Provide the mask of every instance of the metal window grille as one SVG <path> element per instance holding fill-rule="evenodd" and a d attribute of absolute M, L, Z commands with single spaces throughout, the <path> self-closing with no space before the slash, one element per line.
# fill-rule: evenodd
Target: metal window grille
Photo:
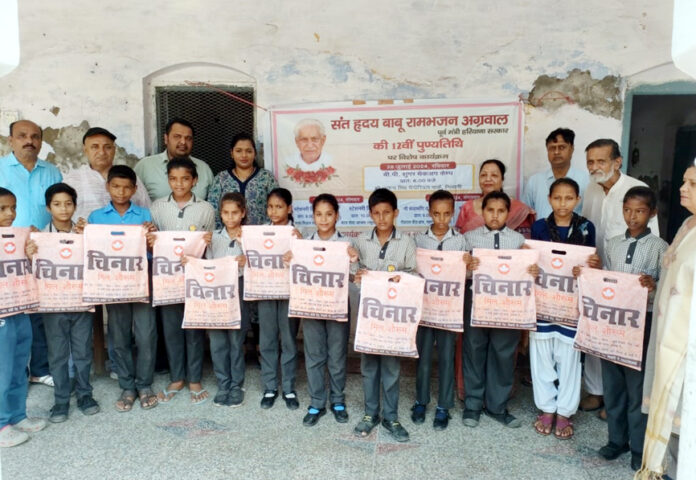
<path fill-rule="evenodd" d="M 230 151 L 229 144 L 232 137 L 241 132 L 254 133 L 254 107 L 214 90 L 203 87 L 175 86 L 155 87 L 156 100 L 158 151 L 164 151 L 164 137 L 166 123 L 172 118 L 177 117 L 186 119 L 194 126 L 195 132 L 192 155 L 208 163 L 215 174 L 230 167 Z M 215 85 L 215 87 L 233 94 L 250 102 L 254 103 L 254 89 L 250 87 L 242 87 Z"/>

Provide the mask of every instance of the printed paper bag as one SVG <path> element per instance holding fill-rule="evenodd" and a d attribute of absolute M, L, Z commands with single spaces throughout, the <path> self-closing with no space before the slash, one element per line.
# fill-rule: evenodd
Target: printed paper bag
<path fill-rule="evenodd" d="M 185 266 L 185 308 L 182 328 L 195 329 L 241 329 L 241 318 L 239 298 L 238 271 L 238 263 L 234 257 L 227 256 L 212 260 L 189 259 Z"/>
<path fill-rule="evenodd" d="M 471 325 L 479 327 L 531 330 L 536 330 L 536 312 L 533 283 L 534 279 L 527 271 L 528 267 L 538 261 L 538 252 L 528 249 L 514 250 L 473 249 L 472 255 L 480 259 L 480 265 L 473 273 L 473 295 Z"/>
<path fill-rule="evenodd" d="M 71 233 L 60 233 L 34 232 L 29 236 L 37 245 L 38 250 L 33 259 L 33 271 L 39 294 L 39 302 L 38 312 L 73 312 L 94 311 L 93 305 L 83 302 L 83 272 L 84 250 L 83 235 Z"/>
<path fill-rule="evenodd" d="M 540 273 L 535 282 L 535 289 L 537 316 L 539 320 L 575 327 L 579 318 L 577 282 L 572 273 L 573 267 L 578 266 L 587 266 L 587 258 L 596 252 L 595 247 L 590 247 L 531 240 L 526 240 L 525 244 L 539 252 L 539 259 L 538 264 Z"/>
<path fill-rule="evenodd" d="M 206 231 L 164 231 L 155 233 L 156 239 L 153 249 L 152 268 L 153 300 L 153 306 L 184 303 L 185 292 L 184 279 L 184 269 L 181 263 L 181 256 L 185 255 L 189 257 L 201 258 L 207 246 L 204 238 Z"/>
<path fill-rule="evenodd" d="M 641 286 L 639 282 L 639 275 L 588 268 L 584 268 L 579 278 L 580 316 L 575 339 L 575 348 L 598 357 L 638 370 L 642 370 L 642 357 L 645 322 L 647 307 L 648 289 Z"/>
<path fill-rule="evenodd" d="M 138 225 L 98 225 L 90 224 L 85 227 L 84 234 L 85 249 L 83 301 L 99 304 L 141 302 L 147 303 L 149 299 L 148 270 L 146 251 L 145 227 Z"/>
<path fill-rule="evenodd" d="M 25 254 L 25 245 L 30 232 L 30 228 L 18 227 L 0 227 L 0 317 L 5 317 L 24 312 L 35 310 L 39 304 L 38 292 L 32 272 L 31 265 Z"/>
<path fill-rule="evenodd" d="M 347 250 L 349 243 L 311 240 L 294 240 L 292 248 L 292 259 L 290 267 L 290 287 L 289 316 L 340 321 L 344 322 L 348 320 L 348 286 L 350 259 Z"/>
<path fill-rule="evenodd" d="M 244 276 L 244 300 L 288 299 L 290 294 L 289 281 L 289 269 L 284 266 L 283 257 L 286 252 L 291 250 L 293 238 L 292 234 L 294 227 L 289 225 L 281 226 L 265 225 L 261 226 L 242 226 L 242 239 L 246 262 Z"/>
<path fill-rule="evenodd" d="M 389 272 L 369 271 L 361 278 L 361 293 L 354 345 L 356 351 L 370 354 L 398 356 L 417 358 L 418 354 L 415 339 L 420 318 L 422 314 L 424 279 L 401 272 Z M 400 278 L 398 282 L 394 281 L 396 277 Z"/>
<path fill-rule="evenodd" d="M 463 251 L 442 251 L 417 248 L 417 271 L 425 280 L 422 318 L 420 325 L 463 333 L 463 318 L 466 272 L 466 265 L 463 259 Z"/>

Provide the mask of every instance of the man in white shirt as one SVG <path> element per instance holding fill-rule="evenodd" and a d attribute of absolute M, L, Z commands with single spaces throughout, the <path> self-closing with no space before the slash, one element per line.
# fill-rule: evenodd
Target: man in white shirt
<path fill-rule="evenodd" d="M 623 198 L 629 189 L 636 186 L 648 186 L 643 182 L 621 172 L 622 159 L 618 143 L 610 139 L 598 139 L 589 144 L 585 149 L 587 167 L 591 180 L 586 189 L 583 201 L 582 215 L 591 221 L 595 225 L 597 253 L 606 264 L 604 253 L 609 239 L 626 232 L 627 227 L 623 215 Z M 603 403 L 603 392 L 601 366 L 599 358 L 586 354 L 584 376 L 585 388 L 589 395 L 581 401 L 581 409 L 590 411 L 600 408 Z M 651 232 L 659 237 L 659 227 L 656 215 L 647 223 Z"/>

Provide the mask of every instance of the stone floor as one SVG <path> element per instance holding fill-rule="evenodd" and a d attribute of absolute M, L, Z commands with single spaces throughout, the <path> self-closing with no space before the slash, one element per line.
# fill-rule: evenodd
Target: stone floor
<path fill-rule="evenodd" d="M 351 432 L 363 413 L 361 379 L 358 374 L 348 375 L 347 402 L 351 417 L 349 424 L 337 424 L 329 413 L 313 428 L 302 427 L 302 420 L 307 408 L 306 380 L 301 367 L 298 384 L 301 408 L 290 412 L 280 398 L 270 411 L 258 408 L 261 392 L 258 367 L 247 367 L 246 400 L 241 408 L 215 407 L 211 401 L 216 389 L 211 369 L 207 365 L 204 383 L 211 393 L 211 400 L 202 405 L 191 405 L 187 393 L 183 392 L 172 401 L 149 411 L 142 411 L 137 403 L 130 413 L 119 413 L 112 406 L 119 393 L 117 382 L 107 377 L 94 378 L 95 398 L 101 403 L 102 413 L 87 418 L 77 410 L 73 399 L 70 419 L 63 424 L 51 425 L 20 447 L 0 451 L 0 469 L 3 480 L 87 478 L 103 480 L 121 478 L 146 479 L 314 479 L 432 478 L 443 479 L 632 479 L 627 453 L 612 463 L 604 460 L 595 453 L 606 441 L 606 424 L 590 413 L 580 413 L 575 417 L 576 436 L 566 442 L 536 434 L 531 426 L 535 417 L 531 388 L 520 386 L 510 405 L 510 411 L 524 421 L 523 427 L 515 430 L 507 429 L 484 416 L 478 428 L 473 429 L 462 426 L 460 405 L 452 411 L 453 418 L 447 431 L 437 432 L 432 429 L 432 409 L 428 410 L 427 423 L 417 426 L 410 421 L 410 408 L 414 395 L 414 378 L 403 375 L 401 382 L 400 418 L 411 435 L 410 443 L 398 444 L 380 426 L 366 439 L 355 438 Z M 47 417 L 52 403 L 52 389 L 44 386 L 31 386 L 27 403 L 30 416 Z M 160 389 L 167 384 L 167 376 L 156 376 L 155 387 Z"/>

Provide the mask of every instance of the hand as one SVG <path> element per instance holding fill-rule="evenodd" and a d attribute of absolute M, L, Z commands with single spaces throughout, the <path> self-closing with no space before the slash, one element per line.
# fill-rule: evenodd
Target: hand
<path fill-rule="evenodd" d="M 300 239 L 302 239 L 303 238 L 301 234 L 297 228 L 294 228 L 292 232 L 292 234 L 295 238 Z"/>
<path fill-rule="evenodd" d="M 35 241 L 31 239 L 27 239 L 25 246 L 25 254 L 27 258 L 31 260 L 33 257 L 38 251 L 38 247 Z"/>
<path fill-rule="evenodd" d="M 159 231 L 153 222 L 143 222 L 143 226 L 146 228 L 147 232 L 154 232 Z"/>
<path fill-rule="evenodd" d="M 539 268 L 537 264 L 535 264 L 528 266 L 527 271 L 527 272 L 535 278 L 539 275 Z"/>
<path fill-rule="evenodd" d="M 182 265 L 186 265 L 188 262 L 188 258 L 190 258 L 186 255 L 181 255 L 180 260 L 180 261 Z"/>
<path fill-rule="evenodd" d="M 469 265 L 469 271 L 474 271 L 479 268 L 480 263 L 480 259 L 472 256 Z"/>
<path fill-rule="evenodd" d="M 30 232 L 40 232 L 40 231 L 36 226 L 32 225 L 28 228 L 30 228 Z"/>
<path fill-rule="evenodd" d="M 575 278 L 577 278 L 581 275 L 583 266 L 577 265 L 579 266 L 574 266 L 572 270 L 572 273 Z"/>
<path fill-rule="evenodd" d="M 588 257 L 587 263 L 591 268 L 600 269 L 602 268 L 601 260 L 599 256 L 597 254 L 593 254 Z"/>
<path fill-rule="evenodd" d="M 349 244 L 347 248 L 348 256 L 349 254 L 350 263 L 355 263 L 359 261 L 359 254 L 357 250 Z"/>
<path fill-rule="evenodd" d="M 238 263 L 239 268 L 243 268 L 245 266 L 246 262 L 246 256 L 244 255 L 240 255 L 236 257 L 236 259 Z"/>
<path fill-rule="evenodd" d="M 283 256 L 283 262 L 285 267 L 287 268 L 292 260 L 293 256 L 291 251 L 287 251 Z"/>
<path fill-rule="evenodd" d="M 358 285 L 360 285 L 362 276 L 368 271 L 365 269 L 359 269 L 354 276 L 353 282 Z"/>
<path fill-rule="evenodd" d="M 641 274 L 639 278 L 640 285 L 648 289 L 648 293 L 654 291 L 656 287 L 656 283 L 654 278 L 650 275 L 645 274 Z"/>
<path fill-rule="evenodd" d="M 212 238 L 213 234 L 212 232 L 206 232 L 203 238 L 206 244 L 206 246 L 210 246 L 212 242 Z"/>
<path fill-rule="evenodd" d="M 151 249 L 153 248 L 156 240 L 156 236 L 152 233 L 148 231 L 146 234 L 146 240 L 148 248 Z"/>
<path fill-rule="evenodd" d="M 82 234 L 84 232 L 84 228 L 87 224 L 87 222 L 84 218 L 80 217 L 74 226 L 74 232 L 78 234 Z"/>
<path fill-rule="evenodd" d="M 463 256 L 463 260 L 468 270 L 470 267 L 468 266 L 470 266 L 472 259 L 472 257 L 469 252 L 464 252 Z"/>

